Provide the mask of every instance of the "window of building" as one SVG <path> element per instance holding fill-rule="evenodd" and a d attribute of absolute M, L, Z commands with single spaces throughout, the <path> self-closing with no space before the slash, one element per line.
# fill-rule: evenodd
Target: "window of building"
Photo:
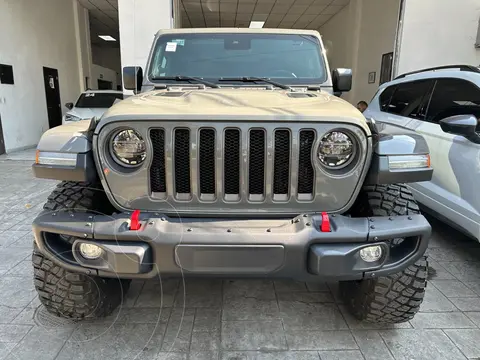
<path fill-rule="evenodd" d="M 393 114 L 418 119 L 425 119 L 425 109 L 431 92 L 433 81 L 429 80 L 419 80 L 421 81 L 416 81 L 404 83 L 397 85 L 396 91 L 394 93 L 386 111 Z"/>
<path fill-rule="evenodd" d="M 473 115 L 480 119 L 480 89 L 474 84 L 468 81 L 460 79 L 446 79 L 438 79 L 429 105 L 426 120 L 437 123 L 439 121 L 447 117 L 458 115 Z"/>

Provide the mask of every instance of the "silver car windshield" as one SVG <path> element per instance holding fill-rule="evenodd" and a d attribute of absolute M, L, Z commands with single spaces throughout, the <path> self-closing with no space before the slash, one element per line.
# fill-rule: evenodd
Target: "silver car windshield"
<path fill-rule="evenodd" d="M 148 74 L 149 79 L 154 82 L 169 83 L 171 79 L 161 79 L 165 77 L 184 76 L 196 77 L 215 82 L 222 78 L 255 77 L 268 78 L 284 84 L 321 84 L 327 80 L 325 63 L 323 57 L 320 44 L 317 38 L 313 36 L 296 34 L 200 33 L 195 34 L 171 34 L 160 36 L 156 42 Z M 225 86 L 225 81 L 220 84 Z"/>

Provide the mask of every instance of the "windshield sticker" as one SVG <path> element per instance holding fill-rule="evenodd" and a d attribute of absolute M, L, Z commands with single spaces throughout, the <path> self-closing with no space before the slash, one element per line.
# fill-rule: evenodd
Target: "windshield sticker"
<path fill-rule="evenodd" d="M 179 46 L 184 46 L 185 44 L 185 40 L 183 39 L 176 39 L 171 41 L 175 43 Z"/>
<path fill-rule="evenodd" d="M 165 50 L 167 52 L 174 52 L 176 51 L 177 43 L 175 42 L 167 42 Z"/>

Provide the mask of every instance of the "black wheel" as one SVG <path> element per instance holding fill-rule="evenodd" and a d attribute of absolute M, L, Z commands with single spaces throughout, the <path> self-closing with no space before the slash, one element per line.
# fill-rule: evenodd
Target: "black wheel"
<path fill-rule="evenodd" d="M 340 291 L 348 308 L 357 319 L 377 323 L 400 323 L 412 319 L 419 309 L 424 297 L 427 280 L 427 274 L 428 266 L 426 257 L 422 257 L 415 263 L 398 273 L 371 279 L 356 281 L 345 281 L 340 283 Z M 359 197 L 351 216 L 389 216 L 415 214 L 420 214 L 419 209 L 410 191 L 403 185 L 378 185 L 365 187 Z"/>
<path fill-rule="evenodd" d="M 32 259 L 34 270 L 34 284 L 41 302 L 49 312 L 58 316 L 73 319 L 80 320 L 86 318 L 95 318 L 109 315 L 112 311 L 122 303 L 123 296 L 128 290 L 130 284 L 130 280 L 120 280 L 116 278 L 108 279 L 71 272 L 64 269 L 55 264 L 34 248 Z"/>
<path fill-rule="evenodd" d="M 130 280 L 122 280 L 115 278 L 104 278 L 71 272 L 64 269 L 45 257 L 34 244 L 32 260 L 34 269 L 34 283 L 41 302 L 49 312 L 62 317 L 77 319 L 101 317 L 110 314 L 122 301 L 123 296 L 128 291 Z M 89 211 L 99 214 L 113 214 L 113 209 L 100 184 L 69 182 L 60 182 L 48 198 L 47 202 L 44 206 L 45 212 L 60 211 Z M 72 243 L 71 237 L 62 235 L 63 240 Z"/>

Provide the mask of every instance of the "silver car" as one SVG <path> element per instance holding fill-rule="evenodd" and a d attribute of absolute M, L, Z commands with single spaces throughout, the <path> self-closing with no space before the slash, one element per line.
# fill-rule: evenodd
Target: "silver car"
<path fill-rule="evenodd" d="M 123 91 L 103 90 L 89 90 L 82 93 L 77 100 L 75 104 L 71 102 L 64 104 L 69 110 L 65 115 L 63 119 L 63 123 L 88 119 L 95 117 L 101 117 L 104 113 L 109 108 L 115 103 L 123 99 Z"/>
<path fill-rule="evenodd" d="M 435 216 L 441 219 L 480 241 L 480 193 L 477 186 L 480 176 L 480 140 L 478 122 L 480 118 L 480 68 L 466 65 L 454 65 L 422 70 L 399 76 L 394 80 L 381 86 L 364 114 L 367 118 L 374 119 L 379 127 L 391 132 L 408 130 L 423 136 L 427 141 L 431 156 L 431 164 L 434 170 L 432 180 L 408 184 L 416 200 Z M 405 149 L 409 148 L 409 143 L 405 142 Z"/>

